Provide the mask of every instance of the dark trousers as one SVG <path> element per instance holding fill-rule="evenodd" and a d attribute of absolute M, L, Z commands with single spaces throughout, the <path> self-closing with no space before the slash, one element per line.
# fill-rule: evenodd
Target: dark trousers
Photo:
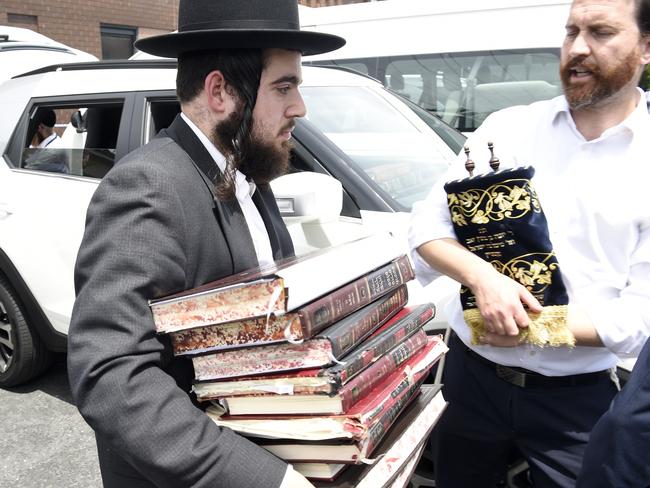
<path fill-rule="evenodd" d="M 449 404 L 436 429 L 434 440 L 436 486 L 440 488 L 492 488 L 504 477 L 512 450 L 517 446 L 528 462 L 535 488 L 558 487 L 573 487 L 580 469 L 583 455 L 591 429 L 608 407 L 617 390 L 610 377 L 602 376 L 592 384 L 577 386 L 551 386 L 519 387 L 498 378 L 493 368 L 468 354 L 463 342 L 452 333 L 443 374 L 443 393 Z"/>

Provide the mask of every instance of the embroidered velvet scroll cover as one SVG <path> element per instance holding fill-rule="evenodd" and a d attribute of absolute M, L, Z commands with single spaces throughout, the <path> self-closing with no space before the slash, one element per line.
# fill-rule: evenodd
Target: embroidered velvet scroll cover
<path fill-rule="evenodd" d="M 520 341 L 542 346 L 573 345 L 574 339 L 566 327 L 566 308 L 568 297 L 561 276 L 560 267 L 549 236 L 547 221 L 531 181 L 535 172 L 532 166 L 497 171 L 486 174 L 448 182 L 445 186 L 451 218 L 458 241 L 469 250 L 490 263 L 499 272 L 517 281 L 527 288 L 544 307 L 542 314 L 529 314 L 532 320 L 530 327 L 520 331 Z M 475 296 L 468 288 L 462 286 L 460 296 L 465 319 L 472 331 L 472 343 L 479 344 L 479 338 L 484 332 L 483 320 L 477 308 Z"/>

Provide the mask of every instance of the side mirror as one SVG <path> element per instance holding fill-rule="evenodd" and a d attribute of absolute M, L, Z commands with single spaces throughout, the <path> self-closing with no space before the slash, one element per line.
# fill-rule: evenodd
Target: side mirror
<path fill-rule="evenodd" d="M 319 173 L 305 171 L 283 175 L 270 183 L 282 216 L 287 222 L 316 220 L 327 221 L 338 219 L 342 208 L 343 192 L 341 183 L 333 177 Z"/>
<path fill-rule="evenodd" d="M 341 217 L 343 191 L 341 183 L 333 177 L 323 174 L 306 171 L 281 176 L 270 183 L 284 221 L 291 236 L 296 254 L 301 255 L 319 249 L 339 244 L 368 235 L 368 230 L 363 224 L 361 220 L 347 217 Z"/>
<path fill-rule="evenodd" d="M 77 133 L 83 133 L 87 131 L 86 126 L 85 119 L 82 115 L 80 111 L 77 111 L 72 114 L 71 119 L 71 123 L 75 128 Z"/>

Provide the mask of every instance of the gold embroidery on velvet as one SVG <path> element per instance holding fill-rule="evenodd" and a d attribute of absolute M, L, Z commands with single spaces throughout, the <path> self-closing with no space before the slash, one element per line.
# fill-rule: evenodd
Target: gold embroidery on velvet
<path fill-rule="evenodd" d="M 516 257 L 504 264 L 498 261 L 492 261 L 491 264 L 501 273 L 512 278 L 536 293 L 541 293 L 551 284 L 552 276 L 552 272 L 556 270 L 558 266 L 557 261 L 549 263 L 547 262 L 555 257 L 555 252 L 548 253 L 531 253 Z"/>
<path fill-rule="evenodd" d="M 485 224 L 491 221 L 500 221 L 506 219 L 518 219 L 530 212 L 541 213 L 541 208 L 536 194 L 528 179 L 510 179 L 493 185 L 485 190 L 477 189 L 471 189 L 463 192 L 448 194 L 448 205 L 450 209 L 452 221 L 459 226 L 468 225 L 468 220 L 475 224 Z"/>
<path fill-rule="evenodd" d="M 552 274 L 560 265 L 556 262 L 547 262 L 555 257 L 555 252 L 549 253 L 531 253 L 519 256 L 510 260 L 505 264 L 498 260 L 491 260 L 490 263 L 497 271 L 515 280 L 524 286 L 543 304 L 544 291 L 552 284 Z M 463 286 L 461 289 L 461 294 L 469 293 L 469 289 Z M 473 299 L 469 301 L 470 306 L 476 306 Z"/>

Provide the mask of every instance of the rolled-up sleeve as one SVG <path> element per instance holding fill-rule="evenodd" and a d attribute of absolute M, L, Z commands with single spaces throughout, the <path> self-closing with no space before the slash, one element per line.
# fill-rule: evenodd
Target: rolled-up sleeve
<path fill-rule="evenodd" d="M 433 240 L 444 238 L 456 238 L 450 218 L 446 202 L 446 194 L 443 187 L 446 180 L 444 176 L 440 181 L 435 184 L 425 200 L 415 203 L 411 214 L 408 235 L 410 253 L 413 261 L 417 278 L 424 286 L 442 275 L 434 269 L 416 252 L 419 246 Z"/>
<path fill-rule="evenodd" d="M 640 225 L 638 243 L 630 257 L 630 266 L 627 284 L 620 292 L 618 296 L 609 300 L 596 301 L 588 304 L 588 312 L 597 331 L 605 346 L 620 357 L 634 357 L 638 355 L 650 333 L 650 219 Z"/>

